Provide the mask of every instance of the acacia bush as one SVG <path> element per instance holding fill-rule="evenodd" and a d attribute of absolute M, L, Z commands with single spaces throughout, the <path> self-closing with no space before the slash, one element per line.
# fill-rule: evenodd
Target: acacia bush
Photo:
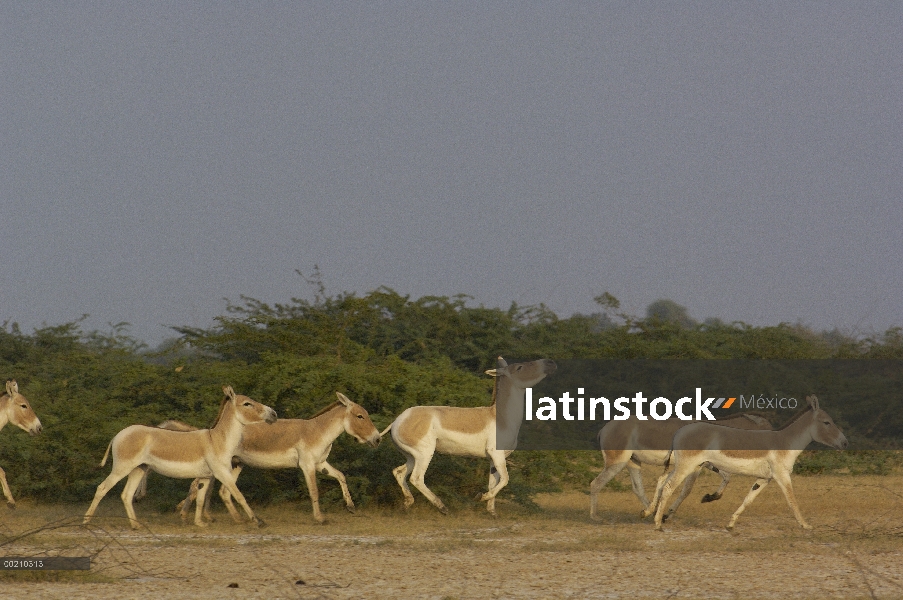
<path fill-rule="evenodd" d="M 97 468 L 109 441 L 121 428 L 136 423 L 152 425 L 173 417 L 203 428 L 215 418 L 224 384 L 275 408 L 281 417 L 307 417 L 333 401 L 338 390 L 363 405 L 381 431 L 405 408 L 415 405 L 481 406 L 490 403 L 492 380 L 483 374 L 499 355 L 527 360 L 535 358 L 903 358 L 903 335 L 898 327 L 876 338 L 852 339 L 835 333 L 821 335 L 797 324 L 762 327 L 709 321 L 698 325 L 609 313 L 618 303 L 608 295 L 600 297 L 603 312 L 561 319 L 542 305 L 501 309 L 469 306 L 467 296 L 410 298 L 383 287 L 362 297 L 349 293 L 271 305 L 245 297 L 206 329 L 176 327 L 179 337 L 160 351 L 150 352 L 120 324 L 107 334 L 82 331 L 80 321 L 23 333 L 13 324 L 0 327 L 0 377 L 17 379 L 44 424 L 44 433 L 32 439 L 12 426 L 0 433 L 0 460 L 16 497 L 52 502 L 88 502 L 109 468 Z M 529 505 L 532 494 L 569 487 L 584 489 L 602 464 L 598 453 L 562 452 L 521 452 L 512 457 L 511 482 L 502 496 Z M 399 504 L 402 497 L 390 470 L 404 461 L 388 437 L 375 451 L 341 435 L 329 461 L 345 472 L 356 503 Z M 430 486 L 452 506 L 468 506 L 487 483 L 488 461 L 436 455 L 427 476 Z M 240 487 L 254 503 L 307 499 L 306 488 L 298 470 L 268 471 L 246 469 Z M 893 455 L 840 453 L 827 458 L 806 454 L 800 470 L 813 473 L 827 469 L 882 473 L 897 463 Z M 186 483 L 152 475 L 150 502 L 167 509 L 185 493 Z M 320 488 L 324 502 L 342 502 L 338 487 L 327 477 Z"/>

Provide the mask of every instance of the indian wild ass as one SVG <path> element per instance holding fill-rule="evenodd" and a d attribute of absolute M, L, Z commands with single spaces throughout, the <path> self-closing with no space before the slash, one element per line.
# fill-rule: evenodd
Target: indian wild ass
<path fill-rule="evenodd" d="M 6 393 L 0 397 L 0 430 L 8 424 L 12 423 L 33 436 L 38 434 L 43 430 L 40 421 L 32 409 L 28 401 L 18 390 L 18 383 L 14 380 L 7 380 L 6 385 Z M 9 508 L 15 508 L 15 503 L 8 485 L 4 470 L 0 467 L 0 483 Z"/>
<path fill-rule="evenodd" d="M 489 477 L 488 491 L 480 496 L 479 501 L 487 501 L 487 510 L 495 516 L 495 497 L 509 482 L 506 460 L 513 450 L 497 450 L 497 420 L 500 429 L 514 440 L 505 445 L 513 446 L 524 417 L 526 389 L 535 385 L 556 369 L 555 363 L 547 359 L 509 365 L 499 356 L 497 368 L 485 372 L 496 378 L 495 402 L 491 406 L 468 408 L 440 406 L 417 406 L 406 409 L 381 435 L 391 431 L 392 439 L 407 459 L 406 463 L 394 469 L 393 473 L 403 492 L 405 508 L 411 507 L 414 499 L 407 482 L 408 476 L 415 487 L 445 515 L 448 511 L 444 504 L 425 484 L 424 475 L 435 452 L 462 456 L 489 457 L 492 462 Z"/>
<path fill-rule="evenodd" d="M 799 524 L 805 529 L 812 529 L 801 514 L 794 495 L 790 476 L 795 462 L 800 454 L 812 440 L 842 451 L 847 445 L 847 439 L 826 412 L 820 409 L 818 400 L 814 395 L 806 398 L 809 407 L 777 431 L 740 431 L 712 423 L 700 422 L 688 425 L 677 432 L 673 439 L 670 459 L 674 466 L 672 471 L 662 476 L 648 514 L 655 509 L 655 530 L 661 529 L 665 504 L 675 489 L 702 464 L 707 462 L 719 469 L 735 474 L 749 475 L 757 478 L 750 491 L 727 525 L 727 529 L 733 529 L 738 517 L 772 479 L 776 481 Z"/>
<path fill-rule="evenodd" d="M 260 422 L 272 423 L 276 421 L 276 413 L 271 408 L 236 393 L 227 385 L 223 389 L 225 397 L 222 403 L 218 420 L 213 428 L 185 432 L 173 431 L 140 425 L 132 425 L 119 432 L 110 443 L 100 465 L 104 466 L 112 448 L 113 466 L 111 474 L 98 486 L 94 499 L 85 515 L 83 524 L 90 521 L 100 501 L 115 484 L 128 474 L 128 479 L 121 496 L 132 527 L 139 528 L 132 504 L 135 491 L 147 470 L 151 469 L 168 477 L 180 478 L 215 477 L 235 496 L 251 520 L 261 526 L 265 525 L 255 515 L 236 486 L 232 471 L 231 460 L 239 444 L 245 426 Z M 200 513 L 209 485 L 200 489 L 195 521 L 196 526 L 205 526 Z"/>
<path fill-rule="evenodd" d="M 641 464 L 663 466 L 669 454 L 669 448 L 675 432 L 691 423 L 680 419 L 655 420 L 651 419 L 643 420 L 632 417 L 626 420 L 612 420 L 601 428 L 597 436 L 606 466 L 591 483 L 591 502 L 590 515 L 592 519 L 598 519 L 598 495 L 608 482 L 626 466 L 630 476 L 633 491 L 647 510 L 650 504 L 646 496 L 641 475 Z M 718 424 L 741 429 L 752 429 L 771 430 L 771 424 L 761 416 L 750 414 L 740 414 L 717 420 Z M 664 519 L 673 514 L 690 492 L 701 470 L 689 475 L 679 496 L 672 505 Z M 730 480 L 730 474 L 707 465 L 722 476 L 722 484 L 714 494 L 706 494 L 702 499 L 703 503 L 719 500 Z"/>
<path fill-rule="evenodd" d="M 348 512 L 354 512 L 354 505 L 343 473 L 327 462 L 334 441 L 344 431 L 359 441 L 376 448 L 380 441 L 380 435 L 365 409 L 340 392 L 336 392 L 338 400 L 320 411 L 309 419 L 280 419 L 271 425 L 250 425 L 244 429 L 244 435 L 235 455 L 239 463 L 232 471 L 236 480 L 244 465 L 267 469 L 284 468 L 300 468 L 304 474 L 313 507 L 314 518 L 321 523 L 326 520 L 320 509 L 316 473 L 322 472 L 331 476 L 339 482 Z M 234 520 L 240 521 L 241 517 L 232 503 L 229 491 L 224 485 L 220 490 L 220 495 Z M 194 488 L 180 506 L 184 519 L 195 496 Z"/>

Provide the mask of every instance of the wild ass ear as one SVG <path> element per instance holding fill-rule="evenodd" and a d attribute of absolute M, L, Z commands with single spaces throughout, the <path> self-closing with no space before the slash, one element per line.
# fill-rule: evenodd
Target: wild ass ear
<path fill-rule="evenodd" d="M 493 377 L 498 377 L 497 369 L 492 369 L 484 371 L 486 372 L 484 373 Z"/>
<path fill-rule="evenodd" d="M 336 394 L 338 398 L 339 403 L 347 407 L 351 406 L 352 402 L 349 398 L 340 392 L 337 391 Z"/>
<path fill-rule="evenodd" d="M 223 386 L 223 391 L 227 398 L 230 400 L 234 402 L 236 398 L 236 394 L 231 386 Z"/>
<path fill-rule="evenodd" d="M 814 411 L 819 411 L 819 402 L 818 398 L 814 395 L 806 396 L 806 401 L 813 410 Z"/>
<path fill-rule="evenodd" d="M 503 368 L 508 366 L 508 364 L 502 356 L 498 356 L 497 361 L 497 367 L 499 368 Z"/>
<path fill-rule="evenodd" d="M 6 385 L 6 389 L 7 393 L 10 397 L 14 397 L 18 392 L 18 386 L 16 380 L 7 380 Z"/>

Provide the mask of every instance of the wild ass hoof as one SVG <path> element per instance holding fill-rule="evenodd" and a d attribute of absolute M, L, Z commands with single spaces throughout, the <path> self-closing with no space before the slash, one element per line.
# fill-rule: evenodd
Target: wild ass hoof
<path fill-rule="evenodd" d="M 16 503 L 13 501 L 8 501 L 7 504 L 7 506 L 10 510 L 14 510 L 16 507 Z"/>
<path fill-rule="evenodd" d="M 706 494 L 701 498 L 701 503 L 707 503 L 719 500 L 721 496 L 717 494 Z"/>
<path fill-rule="evenodd" d="M 195 521 L 194 525 L 200 527 L 208 527 L 209 525 L 210 524 L 202 520 L 200 521 Z"/>
<path fill-rule="evenodd" d="M 734 524 L 728 523 L 725 527 L 727 531 L 732 532 L 734 529 Z"/>
<path fill-rule="evenodd" d="M 806 523 L 801 524 L 801 525 L 803 529 L 808 531 L 813 529 L 813 527 L 807 523 Z"/>
<path fill-rule="evenodd" d="M 671 513 L 668 513 L 662 516 L 662 522 L 664 522 L 668 520 L 671 515 Z"/>
<path fill-rule="evenodd" d="M 267 526 L 267 525 L 265 521 L 259 518 L 255 518 L 255 522 L 258 528 L 263 528 Z"/>
<path fill-rule="evenodd" d="M 644 509 L 640 511 L 639 515 L 641 519 L 644 519 L 649 517 L 652 513 L 652 512 L 647 509 Z"/>
<path fill-rule="evenodd" d="M 354 505 L 352 504 L 348 505 L 346 505 L 346 509 L 349 513 L 354 514 L 355 514 L 356 510 Z"/>
<path fill-rule="evenodd" d="M 444 515 L 448 515 L 449 511 L 446 506 L 442 505 L 437 506 L 437 507 L 440 513 Z"/>

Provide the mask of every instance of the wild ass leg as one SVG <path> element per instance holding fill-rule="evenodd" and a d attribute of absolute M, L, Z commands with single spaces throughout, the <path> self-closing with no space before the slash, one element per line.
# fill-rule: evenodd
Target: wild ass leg
<path fill-rule="evenodd" d="M 89 523 L 93 516 L 100 502 L 109 491 L 113 487 L 132 470 L 123 472 L 123 470 L 118 471 L 114 469 L 106 479 L 99 484 L 91 504 L 83 519 L 83 524 Z"/>
<path fill-rule="evenodd" d="M 395 478 L 402 490 L 404 498 L 404 506 L 407 510 L 414 502 L 414 498 L 407 482 L 408 477 L 412 471 L 415 461 L 413 457 L 408 457 L 407 462 L 392 470 Z"/>
<path fill-rule="evenodd" d="M 195 500 L 198 494 L 199 486 L 202 479 L 200 478 L 196 478 L 191 482 L 188 495 L 177 505 L 177 509 L 180 513 L 181 520 L 186 523 L 190 511 L 191 505 Z"/>
<path fill-rule="evenodd" d="M 721 499 L 724 491 L 731 479 L 731 474 L 718 469 L 712 465 L 708 464 L 706 466 L 716 473 L 720 474 L 722 481 L 721 485 L 715 493 L 711 494 L 706 494 L 702 497 L 701 502 L 704 503 L 716 501 Z"/>
<path fill-rule="evenodd" d="M 0 467 L 0 486 L 2 486 L 3 494 L 7 501 L 7 504 L 10 509 L 15 509 L 15 502 L 12 496 L 11 491 L 8 485 L 4 470 Z"/>
<path fill-rule="evenodd" d="M 500 474 L 494 465 L 490 466 L 487 490 L 491 490 L 500 483 Z M 495 515 L 495 499 L 494 497 L 487 500 L 487 509 L 491 514 Z"/>
<path fill-rule="evenodd" d="M 771 480 L 767 479 L 757 479 L 749 492 L 738 509 L 735 511 L 726 527 L 729 530 L 733 529 L 738 518 L 746 508 L 756 497 L 767 484 Z"/>
<path fill-rule="evenodd" d="M 673 471 L 667 472 L 666 470 L 658 479 L 656 485 L 656 489 L 654 493 L 653 498 L 648 507 L 645 508 L 640 514 L 641 518 L 645 518 L 655 513 L 660 502 L 664 484 L 667 480 Z"/>
<path fill-rule="evenodd" d="M 339 482 L 346 505 L 346 509 L 351 513 L 355 513 L 355 508 L 344 474 L 325 461 L 324 461 L 317 465 L 317 470 L 329 475 L 334 478 Z"/>
<path fill-rule="evenodd" d="M 678 486 L 683 484 L 684 480 L 696 471 L 696 465 L 688 468 L 678 465 L 671 472 L 663 482 L 660 487 L 660 494 L 656 491 L 659 496 L 655 512 L 655 529 L 660 531 L 666 504 L 673 492 Z M 656 502 L 654 498 L 653 505 Z"/>
<path fill-rule="evenodd" d="M 222 468 L 217 465 L 214 469 L 214 475 L 228 491 L 235 499 L 247 514 L 250 520 L 258 525 L 258 527 L 265 527 L 264 521 L 257 518 L 247 502 L 245 498 L 236 485 L 235 479 L 232 475 L 233 471 L 228 468 Z"/>
<path fill-rule="evenodd" d="M 692 490 L 699 476 L 702 472 L 702 469 L 698 469 L 693 472 L 685 479 L 679 495 L 671 505 L 668 510 L 668 511 L 663 517 L 663 521 L 666 520 L 675 513 L 684 500 L 685 500 Z"/>
<path fill-rule="evenodd" d="M 210 496 L 210 489 L 212 486 L 212 479 L 197 479 L 197 490 L 194 525 L 204 527 L 208 526 L 208 524 L 203 518 L 203 514 Z"/>
<path fill-rule="evenodd" d="M 313 509 L 314 519 L 320 523 L 324 523 L 326 519 L 321 512 L 319 504 L 318 489 L 316 479 L 316 465 L 305 463 L 299 463 L 299 466 L 303 471 L 311 500 Z"/>
<path fill-rule="evenodd" d="M 598 495 L 608 482 L 628 464 L 627 459 L 626 461 L 608 464 L 592 482 L 590 487 L 591 495 L 590 517 L 593 519 L 598 519 Z M 644 501 L 644 506 L 648 506 L 648 501 Z M 636 494 L 636 485 L 633 490 Z"/>
<path fill-rule="evenodd" d="M 415 461 L 410 477 L 411 483 L 443 514 L 448 514 L 448 510 L 443 503 L 426 485 L 424 479 L 425 473 L 432 459 L 432 454 L 421 454 Z"/>
<path fill-rule="evenodd" d="M 487 504 L 490 513 L 495 517 L 494 500 L 497 495 L 509 482 L 509 477 L 506 460 L 505 451 L 496 450 L 488 453 L 494 467 L 498 472 L 500 478 L 496 485 L 482 495 L 481 500 L 486 501 L 493 501 Z"/>
<path fill-rule="evenodd" d="M 132 529 L 139 529 L 140 525 L 136 516 L 133 505 L 134 495 L 136 490 L 147 473 L 148 467 L 145 465 L 141 465 L 130 472 L 126 483 L 121 494 L 121 498 L 123 502 Z"/>
<path fill-rule="evenodd" d="M 800 511 L 796 501 L 789 473 L 785 472 L 779 472 L 775 474 L 774 478 L 783 493 L 788 504 L 793 512 L 796 519 L 801 526 L 807 530 L 813 529 L 805 520 Z"/>
<path fill-rule="evenodd" d="M 150 471 L 146 471 L 144 476 L 136 489 L 133 499 L 135 502 L 142 500 L 146 496 L 147 490 L 147 479 Z"/>
<path fill-rule="evenodd" d="M 224 504 L 233 520 L 238 523 L 242 522 L 243 520 L 240 514 L 235 507 L 231 499 L 231 495 L 225 486 L 221 486 L 220 489 L 219 494 L 224 503 Z M 242 469 L 242 465 L 237 465 L 232 470 L 232 474 L 236 482 Z"/>

